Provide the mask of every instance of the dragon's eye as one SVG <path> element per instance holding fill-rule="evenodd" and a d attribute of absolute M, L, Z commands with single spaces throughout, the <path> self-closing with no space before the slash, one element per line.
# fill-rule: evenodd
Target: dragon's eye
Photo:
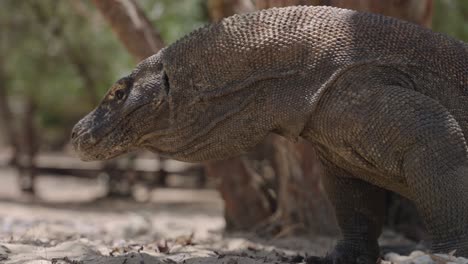
<path fill-rule="evenodd" d="M 115 93 L 115 97 L 119 100 L 122 100 L 124 98 L 125 94 L 125 93 L 121 88 L 119 91 L 118 89 Z"/>

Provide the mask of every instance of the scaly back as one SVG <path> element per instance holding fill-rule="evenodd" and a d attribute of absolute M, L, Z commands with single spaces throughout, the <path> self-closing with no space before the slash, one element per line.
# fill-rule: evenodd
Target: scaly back
<path fill-rule="evenodd" d="M 416 25 L 383 16 L 330 7 L 300 7 L 275 8 L 244 15 L 236 15 L 228 18 L 219 23 L 202 28 L 188 35 L 167 48 L 163 60 L 169 74 L 183 74 L 187 78 L 176 78 L 190 80 L 194 87 L 201 89 L 215 89 L 227 83 L 241 80 L 266 70 L 277 72 L 293 68 L 307 68 L 304 70 L 328 72 L 328 67 L 342 67 L 348 64 L 366 61 L 377 61 L 384 63 L 415 65 L 425 67 L 427 71 L 437 72 L 455 85 L 459 85 L 467 96 L 468 79 L 466 67 L 468 63 L 468 48 L 466 44 Z"/>

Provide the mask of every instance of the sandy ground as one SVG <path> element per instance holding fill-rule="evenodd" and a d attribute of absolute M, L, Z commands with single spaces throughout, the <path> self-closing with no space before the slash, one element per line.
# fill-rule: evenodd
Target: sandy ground
<path fill-rule="evenodd" d="M 9 264 L 18 263 L 120 263 L 229 263 L 284 263 L 299 262 L 306 252 L 322 254 L 333 245 L 333 240 L 329 238 L 318 238 L 314 243 L 299 238 L 275 240 L 266 242 L 247 234 L 239 234 L 227 236 L 223 233 L 224 226 L 222 202 L 216 191 L 210 190 L 191 190 L 161 189 L 153 191 L 149 202 L 141 203 L 128 200 L 98 199 L 104 192 L 104 185 L 98 181 L 68 178 L 39 177 L 37 188 L 39 198 L 26 197 L 18 192 L 14 172 L 3 170 L 0 174 L 0 262 Z"/>
<path fill-rule="evenodd" d="M 68 178 L 61 179 L 45 177 L 40 177 L 37 186 L 39 198 L 26 197 L 18 192 L 14 171 L 0 170 L 0 263 L 11 264 L 47 264 L 52 263 L 85 264 L 92 263 L 101 264 L 186 263 L 229 264 L 244 263 L 248 264 L 267 263 L 304 263 L 304 257 L 310 255 L 322 255 L 332 248 L 335 239 L 322 237 L 296 238 L 287 238 L 263 240 L 251 234 L 223 234 L 224 225 L 222 203 L 218 194 L 212 190 L 191 190 L 159 189 L 151 192 L 149 201 L 142 203 L 127 200 L 103 199 L 98 198 L 104 193 L 104 184 L 96 180 L 88 180 Z M 408 257 L 402 257 L 396 254 L 387 255 L 396 263 L 451 263 L 444 257 L 430 256 L 419 251 Z M 383 239 L 383 243 L 392 246 L 415 246 L 398 236 L 390 234 Z M 463 260 L 459 259 L 459 263 L 468 263 Z"/>

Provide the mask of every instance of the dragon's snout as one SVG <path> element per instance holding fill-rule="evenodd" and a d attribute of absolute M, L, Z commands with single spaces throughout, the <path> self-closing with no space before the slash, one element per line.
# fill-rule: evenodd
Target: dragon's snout
<path fill-rule="evenodd" d="M 82 120 L 76 124 L 72 130 L 71 135 L 71 142 L 73 147 L 75 151 L 82 160 L 92 160 L 96 158 L 92 156 L 90 150 L 96 145 L 97 141 L 92 135 L 86 127 L 85 122 Z"/>

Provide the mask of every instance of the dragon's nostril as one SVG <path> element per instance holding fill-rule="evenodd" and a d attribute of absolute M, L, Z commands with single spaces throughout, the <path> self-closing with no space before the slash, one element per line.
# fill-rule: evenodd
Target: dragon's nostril
<path fill-rule="evenodd" d="M 71 138 L 74 139 L 76 138 L 77 133 L 73 131 L 71 135 Z"/>

